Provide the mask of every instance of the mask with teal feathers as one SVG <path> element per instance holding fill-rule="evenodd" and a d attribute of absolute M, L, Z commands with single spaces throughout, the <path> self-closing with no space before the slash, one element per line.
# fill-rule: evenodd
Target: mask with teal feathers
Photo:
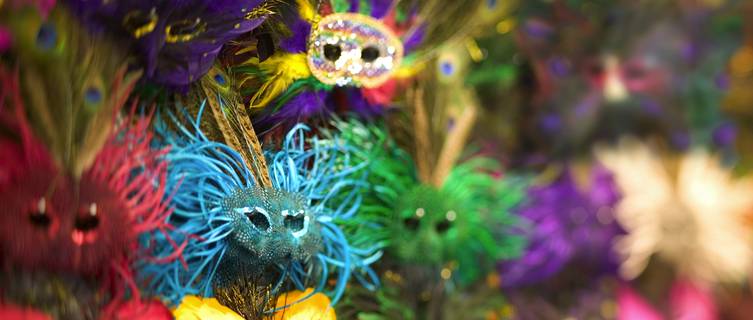
<path fill-rule="evenodd" d="M 368 266 L 381 256 L 377 247 L 353 247 L 340 226 L 341 221 L 354 220 L 361 202 L 358 191 L 363 185 L 363 168 L 366 164 L 349 155 L 350 147 L 338 140 L 307 137 L 308 127 L 300 125 L 289 131 L 281 143 L 263 152 L 249 119 L 243 110 L 231 79 L 220 67 L 216 67 L 193 88 L 186 103 L 203 96 L 194 106 L 177 106 L 181 114 L 168 113 L 157 129 L 171 149 L 168 157 L 171 161 L 168 183 L 178 188 L 174 198 L 175 211 L 170 221 L 175 227 L 175 235 L 185 235 L 191 239 L 184 253 L 186 265 L 176 263 L 168 268 L 147 266 L 151 287 L 175 305 L 187 294 L 215 297 L 223 304 L 247 318 L 261 317 L 274 311 L 275 296 L 294 287 L 300 290 L 306 287 L 313 287 L 331 296 L 334 303 L 339 299 L 350 278 L 354 277 L 367 286 L 374 286 L 378 280 Z"/>
<path fill-rule="evenodd" d="M 258 111 L 257 124 L 263 132 L 281 122 L 293 123 L 306 119 L 326 118 L 344 109 L 365 116 L 381 115 L 385 107 L 389 107 L 408 82 L 434 52 L 434 48 L 466 31 L 462 26 L 469 20 L 480 1 L 465 2 L 415 1 L 411 0 L 323 1 L 298 0 L 289 14 L 281 14 L 285 27 L 279 33 L 277 41 L 279 50 L 265 61 L 254 56 L 232 67 L 239 78 L 240 86 L 250 108 Z M 257 48 L 242 45 L 229 51 L 242 55 Z"/>

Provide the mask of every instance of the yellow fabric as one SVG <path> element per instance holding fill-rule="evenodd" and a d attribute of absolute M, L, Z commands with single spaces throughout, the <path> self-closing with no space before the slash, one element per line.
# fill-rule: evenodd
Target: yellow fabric
<path fill-rule="evenodd" d="M 263 107 L 281 94 L 296 80 L 302 79 L 312 76 L 307 63 L 306 54 L 302 53 L 293 54 L 287 53 L 277 53 L 265 61 L 261 62 L 259 66 L 262 72 L 268 76 L 268 80 L 261 86 L 255 95 L 251 98 L 250 105 L 251 108 L 258 108 Z"/>
<path fill-rule="evenodd" d="M 184 298 L 179 307 L 173 310 L 173 314 L 177 320 L 244 320 L 243 318 L 232 310 L 222 305 L 214 298 L 202 298 L 190 295 Z"/>
<path fill-rule="evenodd" d="M 277 301 L 277 309 L 289 305 L 288 307 L 275 313 L 273 320 L 336 320 L 336 315 L 334 310 L 330 303 L 330 299 L 325 295 L 321 293 L 317 293 L 304 300 L 299 301 L 312 293 L 313 289 L 309 288 L 304 291 L 292 291 L 279 297 Z"/>

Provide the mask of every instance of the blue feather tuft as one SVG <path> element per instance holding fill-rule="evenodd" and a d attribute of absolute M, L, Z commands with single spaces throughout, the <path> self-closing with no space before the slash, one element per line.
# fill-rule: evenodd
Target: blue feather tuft
<path fill-rule="evenodd" d="M 213 296 L 213 286 L 227 278 L 249 276 L 228 266 L 252 263 L 260 270 L 271 267 L 279 270 L 280 278 L 275 281 L 277 291 L 286 280 L 302 291 L 307 284 L 316 283 L 316 291 L 330 295 L 333 304 L 339 300 L 350 278 L 354 277 L 370 289 L 378 285 L 378 278 L 370 267 L 381 255 L 380 247 L 362 248 L 351 247 L 348 237 L 337 223 L 354 217 L 361 204 L 359 189 L 364 186 L 366 162 L 351 155 L 350 148 L 338 139 L 307 138 L 308 127 L 300 124 L 288 132 L 279 150 L 265 152 L 273 189 L 268 191 L 254 184 L 252 173 L 245 165 L 240 154 L 225 144 L 211 141 L 201 132 L 199 125 L 204 108 L 202 103 L 197 118 L 185 127 L 171 113 L 156 124 L 156 130 L 172 148 L 167 157 L 170 162 L 168 188 L 178 188 L 172 200 L 175 210 L 168 220 L 175 228 L 170 235 L 174 241 L 190 240 L 183 259 L 170 265 L 146 265 L 145 272 L 150 288 L 173 304 L 178 304 L 185 295 Z M 328 279 L 337 279 L 335 286 L 327 286 Z M 171 247 L 165 238 L 158 246 Z M 299 232 L 295 236 L 284 228 Z M 166 120 L 175 124 L 170 129 Z"/>

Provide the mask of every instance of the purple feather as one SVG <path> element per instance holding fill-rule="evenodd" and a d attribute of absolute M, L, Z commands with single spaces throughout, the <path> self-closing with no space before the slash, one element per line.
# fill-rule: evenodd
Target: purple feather
<path fill-rule="evenodd" d="M 566 170 L 554 181 L 549 184 L 530 188 L 528 194 L 530 201 L 518 211 L 519 216 L 530 222 L 530 229 L 523 232 L 528 236 L 529 244 L 523 256 L 515 260 L 501 263 L 499 267 L 503 287 L 510 288 L 531 285 L 547 280 L 557 274 L 566 267 L 574 265 L 584 265 L 599 272 L 613 271 L 618 261 L 611 248 L 613 238 L 622 231 L 614 218 L 613 208 L 619 197 L 616 187 L 610 173 L 599 166 L 591 176 L 591 190 L 580 190 L 570 172 Z"/>
<path fill-rule="evenodd" d="M 382 19 L 389 11 L 393 4 L 394 0 L 371 0 L 371 16 L 377 19 Z"/>
<path fill-rule="evenodd" d="M 344 109 L 364 119 L 370 119 L 384 115 L 385 106 L 372 104 L 367 101 L 363 95 L 361 89 L 357 88 L 342 88 L 344 94 L 346 98 L 347 104 Z"/>
<path fill-rule="evenodd" d="M 224 44 L 242 34 L 253 30 L 263 22 L 263 18 L 246 19 L 247 12 L 260 4 L 263 0 L 144 0 L 122 1 L 88 0 L 66 0 L 71 9 L 92 30 L 109 33 L 129 44 L 139 59 L 148 80 L 175 88 L 183 88 L 206 73 L 212 65 Z M 185 38 L 171 41 L 166 33 L 169 26 L 173 35 Z M 140 28 L 145 31 L 137 36 L 135 31 Z M 152 22 L 154 27 L 144 28 Z"/>
<path fill-rule="evenodd" d="M 350 5 L 349 12 L 358 13 L 360 9 L 360 0 L 350 0 Z"/>
<path fill-rule="evenodd" d="M 302 122 L 310 122 L 306 120 L 313 118 L 322 118 L 332 112 L 328 106 L 327 100 L 327 92 L 323 91 L 303 90 L 292 98 L 278 109 L 270 113 L 263 114 L 256 118 L 254 124 L 260 134 L 263 134 L 276 128 L 282 126 L 284 131 L 296 124 Z"/>
<path fill-rule="evenodd" d="M 309 36 L 311 32 L 311 25 L 307 22 L 297 17 L 296 20 L 289 24 L 292 35 L 291 37 L 284 39 L 280 43 L 280 48 L 288 52 L 293 53 L 301 53 L 307 51 L 307 43 Z"/>
<path fill-rule="evenodd" d="M 425 28 L 426 28 L 424 24 L 422 24 L 409 31 L 410 33 L 403 39 L 403 43 L 404 51 L 406 55 L 418 47 L 422 42 L 424 38 L 425 34 Z"/>

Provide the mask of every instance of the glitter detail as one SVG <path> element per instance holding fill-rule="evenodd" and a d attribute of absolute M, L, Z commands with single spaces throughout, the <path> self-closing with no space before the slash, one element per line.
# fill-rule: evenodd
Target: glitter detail
<path fill-rule="evenodd" d="M 403 55 L 403 46 L 398 37 L 388 28 L 379 21 L 368 16 L 354 13 L 337 13 L 323 17 L 315 27 L 309 40 L 307 57 L 309 67 L 313 75 L 320 81 L 329 85 L 345 86 L 350 85 L 371 88 L 378 87 L 388 80 L 392 73 L 401 62 Z M 339 48 L 339 54 L 332 56 L 332 46 Z M 329 48 L 326 55 L 325 46 Z"/>

